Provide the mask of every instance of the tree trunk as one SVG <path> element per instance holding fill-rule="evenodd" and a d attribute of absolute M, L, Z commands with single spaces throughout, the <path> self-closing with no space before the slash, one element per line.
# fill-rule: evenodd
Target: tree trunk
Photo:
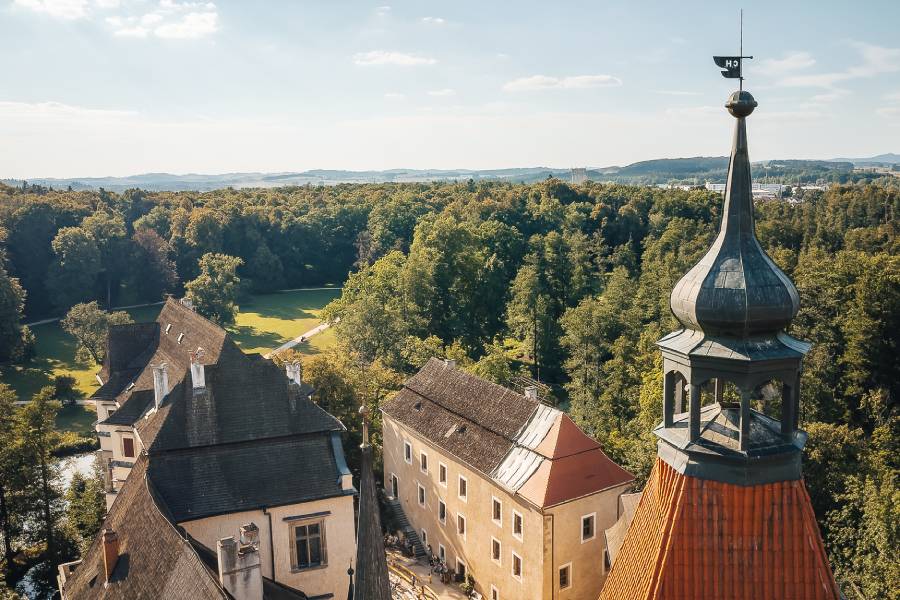
<path fill-rule="evenodd" d="M 0 483 L 0 527 L 4 540 L 4 554 L 7 566 L 11 564 L 14 552 L 12 546 L 12 534 L 9 514 L 6 499 L 6 489 Z"/>

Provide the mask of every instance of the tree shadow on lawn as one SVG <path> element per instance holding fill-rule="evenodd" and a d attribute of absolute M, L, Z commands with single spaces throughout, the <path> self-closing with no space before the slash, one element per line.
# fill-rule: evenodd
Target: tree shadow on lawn
<path fill-rule="evenodd" d="M 230 326 L 228 330 L 235 342 L 244 350 L 262 348 L 274 349 L 286 341 L 282 336 L 276 333 L 267 331 L 263 331 L 253 326 L 242 325 Z"/>
<path fill-rule="evenodd" d="M 341 290 L 313 290 L 301 292 L 289 292 L 254 296 L 251 300 L 240 305 L 240 313 L 255 313 L 261 317 L 291 320 L 306 318 L 318 318 L 316 314 L 308 311 L 321 311 L 330 301 L 340 297 Z"/>

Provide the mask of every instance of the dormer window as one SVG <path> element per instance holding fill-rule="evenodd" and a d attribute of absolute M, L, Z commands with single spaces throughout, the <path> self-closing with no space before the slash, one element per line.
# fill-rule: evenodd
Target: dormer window
<path fill-rule="evenodd" d="M 180 333 L 177 339 L 177 343 L 181 344 L 185 334 L 183 333 L 184 332 Z"/>
<path fill-rule="evenodd" d="M 166 327 L 165 330 L 165 334 L 167 334 L 170 332 L 172 325 L 170 322 Z"/>

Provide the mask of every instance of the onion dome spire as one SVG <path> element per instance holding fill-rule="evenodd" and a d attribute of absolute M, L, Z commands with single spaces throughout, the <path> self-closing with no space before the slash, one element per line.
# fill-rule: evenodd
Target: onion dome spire
<path fill-rule="evenodd" d="M 719 232 L 713 244 L 704 256 L 674 287 L 670 299 L 671 310 L 685 328 L 709 334 L 743 338 L 763 334 L 774 334 L 788 326 L 799 310 L 799 295 L 794 285 L 766 254 L 755 237 L 751 179 L 746 127 L 746 119 L 758 104 L 748 91 L 738 91 L 731 95 L 725 105 L 731 114 L 737 119 L 729 165 L 722 220 Z"/>

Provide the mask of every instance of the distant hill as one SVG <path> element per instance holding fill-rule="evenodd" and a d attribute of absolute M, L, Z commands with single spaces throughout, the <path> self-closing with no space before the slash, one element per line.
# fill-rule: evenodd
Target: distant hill
<path fill-rule="evenodd" d="M 888 153 L 866 158 L 843 158 L 831 159 L 831 162 L 849 162 L 857 166 L 889 165 L 900 164 L 900 154 L 892 153 Z"/>
<path fill-rule="evenodd" d="M 230 187 L 237 188 L 318 185 L 334 185 L 344 183 L 415 182 L 485 180 L 529 183 L 552 177 L 570 180 L 571 168 L 529 167 L 488 170 L 452 169 L 400 169 L 361 171 L 316 169 L 299 172 L 199 174 L 148 173 L 123 177 L 76 178 L 33 178 L 28 183 L 60 189 L 84 190 L 101 188 L 118 192 L 131 188 L 139 188 L 152 191 L 206 191 Z M 726 179 L 728 158 L 721 156 L 647 160 L 620 167 L 616 166 L 586 169 L 587 178 L 594 181 L 643 184 L 684 183 L 702 185 L 707 181 L 721 183 Z M 843 182 L 856 180 L 861 176 L 852 174 L 855 165 L 900 163 L 900 155 L 885 154 L 867 159 L 801 160 L 776 160 L 752 163 L 753 177 L 790 183 L 827 182 Z M 22 185 L 22 180 L 5 179 L 0 181 L 13 186 Z"/>

